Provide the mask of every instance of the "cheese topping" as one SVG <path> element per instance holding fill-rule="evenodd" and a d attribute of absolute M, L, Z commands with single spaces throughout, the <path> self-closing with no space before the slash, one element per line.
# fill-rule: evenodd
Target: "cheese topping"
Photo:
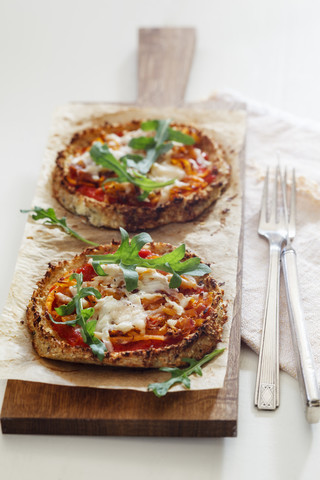
<path fill-rule="evenodd" d="M 71 163 L 72 165 L 76 165 L 80 163 L 81 163 L 83 171 L 91 175 L 94 180 L 99 180 L 99 173 L 101 172 L 102 168 L 101 166 L 96 164 L 91 157 L 89 151 L 87 151 L 80 155 L 72 158 Z"/>
<path fill-rule="evenodd" d="M 174 186 L 183 186 L 187 184 L 179 181 L 186 176 L 185 170 L 179 166 L 172 164 L 170 160 L 170 151 L 162 157 L 162 161 L 158 161 L 152 165 L 150 172 L 146 176 L 155 182 L 166 182 L 172 180 L 176 180 L 173 184 L 159 189 L 161 194 L 158 204 L 162 204 L 169 200 L 170 192 Z M 118 160 L 124 155 L 136 153 L 138 151 L 133 149 L 128 145 L 131 139 L 150 134 L 150 132 L 145 132 L 141 129 L 125 132 L 123 136 L 119 136 L 113 133 L 107 135 L 105 140 L 112 155 Z M 82 171 L 91 175 L 93 180 L 99 181 L 99 173 L 105 170 L 101 165 L 97 165 L 92 158 L 88 150 L 82 154 L 72 158 L 70 162 L 73 165 L 80 165 Z M 201 150 L 195 148 L 197 156 L 201 157 L 201 162 L 206 162 L 202 156 Z M 175 141 L 174 144 L 181 145 Z"/>
<path fill-rule="evenodd" d="M 171 164 L 169 159 L 161 163 L 157 162 L 153 164 L 151 169 L 148 175 L 149 178 L 157 182 L 164 182 L 175 179 L 180 180 L 185 177 L 186 173 L 181 167 Z"/>
<path fill-rule="evenodd" d="M 210 307 L 212 300 L 210 292 L 203 290 L 192 275 L 183 275 L 181 287 L 177 288 L 168 287 L 173 274 L 149 268 L 135 267 L 138 274 L 138 284 L 136 289 L 131 292 L 127 291 L 123 272 L 118 264 L 106 264 L 101 266 L 106 275 L 87 276 L 88 280 L 83 282 L 83 288 L 89 287 L 97 289 L 101 295 L 100 299 L 90 294 L 81 300 L 83 308 L 93 308 L 93 315 L 90 321 L 95 321 L 95 336 L 105 343 L 109 352 L 122 348 L 140 348 L 140 344 L 134 342 L 149 342 L 160 341 L 166 342 L 179 339 L 181 334 L 187 333 L 198 325 Z M 46 309 L 55 317 L 60 316 L 54 311 L 54 307 L 68 304 L 77 293 L 77 285 L 62 282 L 57 284 L 55 288 L 50 291 L 46 303 Z"/>
<path fill-rule="evenodd" d="M 201 151 L 199 148 L 194 148 L 194 149 L 196 156 L 196 161 L 192 159 L 189 159 L 190 163 L 192 163 L 196 169 L 198 165 L 204 168 L 210 167 L 211 164 L 210 161 L 206 160 L 203 156 L 207 154 L 206 153 Z"/>
<path fill-rule="evenodd" d="M 142 292 L 151 294 L 162 291 L 169 294 L 174 290 L 169 287 L 169 283 L 172 276 L 171 274 L 165 275 L 153 269 L 149 269 L 141 267 L 137 267 L 136 269 L 139 274 L 139 278 L 138 287 Z"/>
<path fill-rule="evenodd" d="M 128 144 L 132 138 L 136 138 L 141 136 L 145 136 L 145 132 L 140 129 L 136 130 L 127 132 L 123 136 L 119 136 L 113 133 L 106 135 L 105 141 L 108 145 L 110 151 L 113 156 L 118 160 L 123 156 L 130 154 L 138 152 L 132 149 Z M 74 157 L 71 160 L 71 164 L 75 165 L 80 163 L 80 166 L 83 162 L 84 166 L 82 168 L 83 171 L 91 175 L 94 180 L 99 180 L 99 173 L 104 170 L 103 166 L 96 164 L 92 158 L 88 150 L 82 154 Z"/>
<path fill-rule="evenodd" d="M 223 172 L 221 168 L 226 162 L 213 163 L 213 159 L 209 159 L 209 146 L 200 146 L 201 133 L 191 128 L 183 129 L 198 142 L 191 145 L 171 140 L 172 149 L 160 155 L 145 175 L 150 180 L 160 183 L 173 182 L 169 185 L 158 188 L 151 188 L 148 195 L 139 198 L 139 189 L 134 181 L 117 182 L 116 175 L 101 165 L 97 165 L 91 157 L 89 150 L 90 143 L 86 152 L 79 154 L 70 155 L 65 165 L 67 180 L 78 189 L 80 194 L 108 204 L 115 203 L 134 205 L 140 204 L 144 205 L 149 204 L 151 208 L 164 206 L 177 197 L 188 197 L 204 189 L 215 180 L 218 172 L 229 175 L 229 166 L 225 166 Z M 130 126 L 124 125 L 114 133 L 108 133 L 102 129 L 95 139 L 91 140 L 91 144 L 95 141 L 107 144 L 112 155 L 118 160 L 127 155 L 140 155 L 143 159 L 147 154 L 148 150 L 142 149 L 135 149 L 129 146 L 130 141 L 142 137 L 154 138 L 154 131 L 145 131 L 140 128 L 133 130 L 127 130 Z M 127 167 L 127 172 L 133 176 L 139 176 L 139 171 L 131 158 Z M 78 206 L 79 213 L 85 215 L 84 208 Z M 217 157 L 223 154 L 217 150 Z M 78 153 L 83 152 L 79 145 Z M 213 169 L 216 163 L 219 168 Z M 172 127 L 178 131 L 181 129 Z"/>
<path fill-rule="evenodd" d="M 118 300 L 111 296 L 107 296 L 99 300 L 95 306 L 95 312 L 98 316 L 98 321 L 96 327 L 96 332 L 101 333 L 101 338 L 105 341 L 109 339 L 109 331 L 116 330 L 125 333 L 135 328 L 139 330 L 143 334 L 145 331 L 147 313 L 142 306 L 140 296 L 132 294 L 127 297 L 122 298 Z"/>
<path fill-rule="evenodd" d="M 172 275 L 159 272 L 154 269 L 139 267 L 135 268 L 139 276 L 138 289 L 133 292 L 128 292 L 125 287 L 124 277 L 121 268 L 117 265 L 111 264 L 102 266 L 106 276 L 97 276 L 88 282 L 84 282 L 84 286 L 91 286 L 98 289 L 104 296 L 96 302 L 94 317 L 97 320 L 96 331 L 97 336 L 107 343 L 110 339 L 109 335 L 110 331 L 118 331 L 125 334 L 131 330 L 137 331 L 141 334 L 145 333 L 147 319 L 149 314 L 161 313 L 164 307 L 170 308 L 176 315 L 181 316 L 184 312 L 189 303 L 190 297 L 187 298 L 176 290 L 169 287 L 170 280 Z M 148 305 L 163 299 L 158 308 L 149 310 L 143 306 L 143 301 L 147 301 Z M 184 281 L 187 285 L 194 286 L 196 283 L 192 276 Z M 169 319 L 166 323 L 171 327 L 176 324 L 177 319 Z M 117 299 L 111 294 L 116 293 Z"/>

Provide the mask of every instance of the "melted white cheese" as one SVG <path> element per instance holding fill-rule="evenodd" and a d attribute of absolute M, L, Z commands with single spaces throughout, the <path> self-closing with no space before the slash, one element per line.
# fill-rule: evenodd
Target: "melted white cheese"
<path fill-rule="evenodd" d="M 137 151 L 132 149 L 128 144 L 132 138 L 136 138 L 141 136 L 145 136 L 145 132 L 140 129 L 129 132 L 127 132 L 121 137 L 113 133 L 107 135 L 105 140 L 109 147 L 109 149 L 113 156 L 117 159 L 119 159 L 123 156 L 129 154 L 136 153 Z M 81 161 L 85 165 L 81 169 L 92 176 L 94 180 L 99 180 L 99 173 L 105 169 L 101 165 L 97 165 L 92 158 L 88 150 L 81 155 L 76 156 L 71 159 L 71 164 L 77 164 Z"/>
<path fill-rule="evenodd" d="M 157 162 L 153 164 L 149 174 L 148 175 L 149 178 L 157 182 L 165 182 L 171 180 L 180 180 L 185 177 L 186 173 L 181 167 L 171 164 L 170 161 L 166 161 L 159 163 Z"/>
<path fill-rule="evenodd" d="M 183 186 L 186 184 L 180 181 L 186 176 L 185 170 L 179 166 L 171 164 L 170 159 L 172 155 L 168 151 L 160 160 L 153 164 L 150 171 L 146 176 L 155 182 L 166 182 L 171 180 L 175 181 L 170 185 L 154 190 L 160 192 L 160 197 L 157 205 L 164 205 L 169 199 L 172 188 L 176 186 Z M 123 156 L 128 154 L 137 153 L 137 150 L 133 150 L 128 144 L 132 138 L 137 138 L 141 136 L 152 136 L 152 132 L 145 132 L 141 129 L 125 132 L 123 136 L 119 136 L 113 133 L 107 135 L 105 139 L 113 156 L 118 160 Z M 99 180 L 99 173 L 105 169 L 101 165 L 97 165 L 91 157 L 89 151 L 71 159 L 71 164 L 83 163 L 82 170 L 91 175 L 94 180 Z M 204 153 L 199 149 L 195 147 L 196 160 L 189 159 L 190 163 L 196 168 L 199 166 L 208 167 L 211 163 L 204 158 Z M 175 144 L 180 145 L 178 142 L 172 142 Z M 128 169 L 131 173 L 132 169 Z"/>
<path fill-rule="evenodd" d="M 96 332 L 99 338 L 106 342 L 109 342 L 109 332 L 113 330 L 118 330 L 124 333 L 136 328 L 142 335 L 145 331 L 146 321 L 150 311 L 144 309 L 142 303 L 142 299 L 155 300 L 162 296 L 165 298 L 165 304 L 174 309 L 177 315 L 182 315 L 188 302 L 181 302 L 180 296 L 177 289 L 170 289 L 169 284 L 172 274 L 165 275 L 153 269 L 149 269 L 141 267 L 137 267 L 137 271 L 139 275 L 138 288 L 135 294 L 125 291 L 123 273 L 118 265 L 104 265 L 103 268 L 107 276 L 97 276 L 91 281 L 83 285 L 85 286 L 89 285 L 98 288 L 102 292 L 107 289 L 115 290 L 120 288 L 122 292 L 125 296 L 118 300 L 111 295 L 107 295 L 98 300 L 95 306 L 95 318 L 97 319 Z M 154 313 L 162 311 L 163 305 L 160 305 L 158 309 L 151 311 Z M 177 320 L 173 320 L 167 324 L 171 326 L 175 324 Z M 170 294 L 171 298 L 167 298 L 166 294 Z"/>
<path fill-rule="evenodd" d="M 107 135 L 105 140 L 109 147 L 110 151 L 115 158 L 119 160 L 123 156 L 128 154 L 137 153 L 137 150 L 132 149 L 128 144 L 132 138 L 136 138 L 150 134 L 149 132 L 145 132 L 140 129 L 127 132 L 122 136 L 119 136 L 113 133 Z M 164 156 L 164 162 L 159 163 L 157 162 L 153 165 L 148 175 L 147 176 L 151 179 L 158 182 L 164 182 L 175 179 L 180 180 L 185 176 L 185 171 L 181 168 L 170 163 L 170 155 Z M 91 157 L 90 152 L 87 151 L 82 154 L 72 158 L 70 163 L 75 165 L 80 162 L 84 165 L 81 169 L 92 176 L 94 180 L 99 180 L 99 173 L 105 169 L 101 165 L 97 165 Z"/>
<path fill-rule="evenodd" d="M 201 151 L 203 150 L 196 148 L 195 149 L 197 165 L 199 165 L 203 167 L 209 167 L 211 164 L 211 162 L 205 159 L 204 156 L 207 154 L 204 152 Z M 191 159 L 188 160 L 191 161 Z"/>
<path fill-rule="evenodd" d="M 184 312 L 184 308 L 180 305 L 174 301 L 168 298 L 167 300 L 166 298 L 166 303 L 175 310 L 178 315 L 182 315 Z"/>
<path fill-rule="evenodd" d="M 89 151 L 87 151 L 82 154 L 78 156 L 72 158 L 71 163 L 71 164 L 75 165 L 81 162 L 84 164 L 84 167 L 81 167 L 82 171 L 83 171 L 91 175 L 94 180 L 99 180 L 99 173 L 102 169 L 101 165 L 97 165 L 93 160 L 90 155 Z"/>
<path fill-rule="evenodd" d="M 102 340 L 108 340 L 110 331 L 113 330 L 120 331 L 125 333 L 136 327 L 141 333 L 144 333 L 146 323 L 147 313 L 142 306 L 140 296 L 132 294 L 118 300 L 111 296 L 107 296 L 98 300 L 95 306 L 95 312 L 98 316 L 96 331 L 102 334 L 101 336 Z"/>
<path fill-rule="evenodd" d="M 177 180 L 171 185 L 170 185 L 163 187 L 160 190 L 159 188 L 160 193 L 160 197 L 158 201 L 157 205 L 161 205 L 164 204 L 169 201 L 171 191 L 174 186 L 177 187 L 181 187 L 189 184 L 187 184 L 178 180 Z"/>
<path fill-rule="evenodd" d="M 148 269 L 140 267 L 137 267 L 137 271 L 139 274 L 139 278 L 138 287 L 141 292 L 152 294 L 157 293 L 155 292 L 163 291 L 169 294 L 174 290 L 169 287 L 170 280 L 172 276 L 171 274 L 165 275 L 160 273 L 153 269 Z"/>

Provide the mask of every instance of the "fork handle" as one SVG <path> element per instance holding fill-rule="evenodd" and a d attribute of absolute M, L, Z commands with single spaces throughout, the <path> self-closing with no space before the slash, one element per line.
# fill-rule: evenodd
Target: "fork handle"
<path fill-rule="evenodd" d="M 255 397 L 255 404 L 258 409 L 269 410 L 275 410 L 279 405 L 279 295 L 280 273 L 280 260 L 281 246 L 278 241 L 277 243 L 270 242 L 270 254 L 268 280 L 265 306 L 261 342 L 256 382 Z"/>
<path fill-rule="evenodd" d="M 305 404 L 307 420 L 311 423 L 316 423 L 319 419 L 320 408 L 319 389 L 316 376 L 313 358 L 305 326 L 305 318 L 300 294 L 296 256 L 295 250 L 290 246 L 284 248 L 281 256 L 281 260 L 285 283 L 291 331 L 297 366 L 297 374 L 299 381 L 300 388 Z"/>

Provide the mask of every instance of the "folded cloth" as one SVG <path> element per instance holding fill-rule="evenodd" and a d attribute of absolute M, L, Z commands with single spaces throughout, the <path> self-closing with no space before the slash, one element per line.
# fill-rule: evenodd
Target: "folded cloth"
<path fill-rule="evenodd" d="M 297 232 L 293 243 L 297 256 L 301 295 L 306 319 L 306 327 L 315 362 L 317 377 L 320 382 L 320 186 L 320 124 L 301 119 L 261 104 L 243 98 L 237 94 L 225 92 L 217 95 L 219 99 L 232 104 L 236 102 L 246 102 L 248 115 L 246 153 L 246 166 L 244 192 L 245 202 L 244 225 L 242 318 L 242 340 L 258 354 L 260 347 L 269 255 L 268 242 L 263 238 L 258 236 L 257 232 L 262 191 L 266 167 L 276 167 L 278 152 L 281 165 L 296 168 L 297 186 Z M 292 343 L 283 278 L 281 275 L 280 300 L 280 367 L 291 375 L 296 376 L 296 364 Z"/>

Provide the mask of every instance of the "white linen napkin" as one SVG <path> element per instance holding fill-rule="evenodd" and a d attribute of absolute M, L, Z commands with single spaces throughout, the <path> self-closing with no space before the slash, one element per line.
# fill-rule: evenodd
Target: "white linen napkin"
<path fill-rule="evenodd" d="M 237 101 L 246 102 L 248 114 L 246 154 L 244 236 L 243 271 L 242 324 L 242 340 L 258 354 L 260 346 L 269 254 L 268 242 L 257 234 L 260 207 L 264 176 L 267 166 L 273 167 L 277 166 L 277 151 L 283 166 L 296 168 L 297 184 L 297 232 L 293 245 L 297 252 L 298 268 L 302 300 L 306 318 L 306 328 L 314 357 L 318 380 L 320 380 L 320 125 L 307 120 L 301 119 L 269 107 L 244 98 L 234 93 L 223 92 L 216 96 L 220 99 L 233 104 Z M 291 375 L 296 376 L 295 358 L 292 345 L 283 278 L 281 275 L 280 310 L 280 367 Z"/>

